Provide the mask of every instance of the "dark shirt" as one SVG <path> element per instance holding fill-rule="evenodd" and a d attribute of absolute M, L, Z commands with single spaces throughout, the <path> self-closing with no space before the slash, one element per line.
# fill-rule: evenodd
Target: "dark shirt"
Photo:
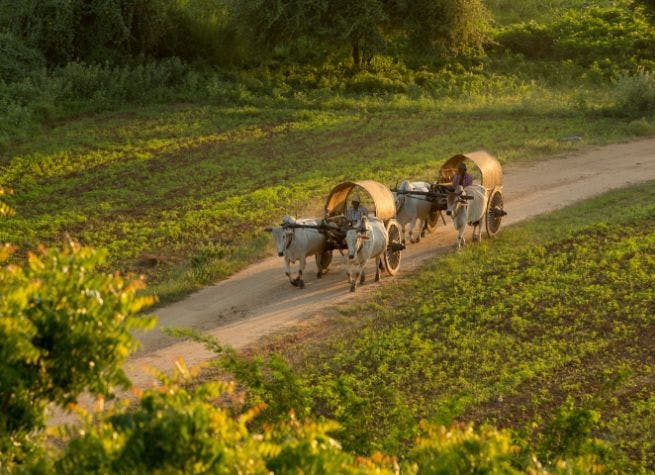
<path fill-rule="evenodd" d="M 459 186 L 465 187 L 469 186 L 473 184 L 473 180 L 472 176 L 468 173 L 465 173 L 463 179 L 461 178 L 461 174 L 456 174 L 453 179 L 452 183 L 452 187 L 456 190 Z"/>

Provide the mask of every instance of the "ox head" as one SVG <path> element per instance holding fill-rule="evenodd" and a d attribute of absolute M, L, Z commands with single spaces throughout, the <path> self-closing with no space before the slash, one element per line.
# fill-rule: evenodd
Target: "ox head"
<path fill-rule="evenodd" d="M 348 255 L 349 259 L 354 259 L 356 254 L 361 249 L 362 243 L 370 238 L 371 231 L 366 216 L 362 217 L 360 226 L 355 227 L 348 229 L 345 240 L 348 248 Z"/>
<path fill-rule="evenodd" d="M 467 206 L 467 201 L 462 198 L 461 194 L 463 190 L 460 185 L 459 190 L 453 192 L 449 192 L 447 196 L 446 203 L 447 204 L 446 213 L 449 216 L 455 216 L 459 214 L 460 210 Z"/>
<path fill-rule="evenodd" d="M 280 227 L 266 228 L 266 230 L 271 232 L 274 238 L 279 258 L 280 257 L 284 256 L 285 251 L 291 244 L 294 234 L 294 228 L 290 227 L 295 223 L 295 219 L 290 216 L 285 216 Z"/>

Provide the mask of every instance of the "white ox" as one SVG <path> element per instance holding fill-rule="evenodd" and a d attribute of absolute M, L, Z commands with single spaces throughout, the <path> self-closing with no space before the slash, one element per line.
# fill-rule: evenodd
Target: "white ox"
<path fill-rule="evenodd" d="M 482 221 L 484 219 L 486 206 L 486 193 L 483 186 L 474 184 L 464 188 L 465 194 L 469 199 L 464 199 L 455 192 L 449 192 L 447 199 L 447 209 L 446 214 L 453 217 L 454 226 L 458 233 L 458 249 L 461 249 L 465 244 L 464 232 L 467 225 L 473 225 L 473 241 L 479 241 L 481 237 Z"/>
<path fill-rule="evenodd" d="M 351 284 L 350 291 L 354 293 L 358 279 L 360 284 L 365 283 L 365 278 L 364 267 L 369 259 L 374 258 L 376 262 L 376 267 L 375 282 L 379 281 L 382 264 L 382 255 L 386 251 L 388 243 L 388 233 L 381 219 L 362 217 L 361 226 L 356 228 L 352 228 L 347 231 L 346 238 L 350 267 L 348 271 L 348 282 Z"/>
<path fill-rule="evenodd" d="M 401 228 L 403 245 L 405 242 L 405 229 L 407 224 L 410 224 L 409 232 L 410 242 L 419 242 L 424 233 L 423 232 L 428 220 L 432 204 L 422 197 L 408 194 L 394 192 L 394 196 L 396 208 L 396 219 L 399 223 Z M 399 192 L 406 191 L 421 191 L 426 192 L 430 190 L 430 184 L 422 181 L 411 182 L 407 181 L 403 181 L 398 188 Z M 418 234 L 414 237 L 415 228 Z"/>
<path fill-rule="evenodd" d="M 325 248 L 326 240 L 326 236 L 317 229 L 310 228 L 294 227 L 294 225 L 319 225 L 319 220 L 311 218 L 295 219 L 290 216 L 285 216 L 282 221 L 282 226 L 273 228 L 266 228 L 272 232 L 275 241 L 279 257 L 284 256 L 285 272 L 291 284 L 304 289 L 303 273 L 306 266 L 306 257 L 313 255 L 316 257 L 317 270 L 317 278 L 321 278 L 325 270 L 321 268 L 320 262 L 320 258 Z M 300 261 L 298 276 L 294 279 L 291 278 L 291 264 L 297 261 Z"/>

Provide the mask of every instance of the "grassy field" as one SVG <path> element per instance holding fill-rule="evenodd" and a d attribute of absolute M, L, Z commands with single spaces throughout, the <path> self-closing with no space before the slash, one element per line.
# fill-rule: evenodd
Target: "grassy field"
<path fill-rule="evenodd" d="M 338 436 L 345 449 L 365 454 L 377 450 L 401 455 L 421 432 L 421 419 L 430 423 L 472 422 L 513 429 L 516 442 L 523 445 L 526 453 L 536 453 L 542 462 L 552 463 L 559 457 L 595 453 L 604 466 L 624 474 L 655 470 L 655 348 L 655 182 L 613 193 L 505 230 L 499 237 L 456 254 L 438 258 L 418 274 L 348 310 L 316 338 L 294 343 L 276 342 L 297 372 L 285 372 L 278 356 L 272 358 L 264 377 L 268 384 L 252 384 L 253 395 L 271 403 L 266 418 L 282 417 L 291 406 L 299 413 L 336 419 L 343 427 Z"/>
<path fill-rule="evenodd" d="M 390 185 L 407 177 L 433 178 L 440 163 L 455 153 L 485 148 L 505 162 L 528 160 L 593 144 L 616 141 L 652 131 L 652 126 L 606 117 L 592 111 L 577 111 L 573 94 L 558 93 L 532 85 L 517 93 L 496 97 L 482 95 L 457 100 L 411 99 L 406 96 L 351 99 L 334 97 L 321 100 L 282 100 L 245 106 L 178 105 L 135 108 L 62 122 L 25 142 L 13 144 L 1 159 L 0 183 L 11 186 L 16 193 L 9 203 L 18 211 L 15 217 L 0 222 L 0 239 L 18 244 L 23 251 L 36 247 L 38 243 L 55 244 L 66 234 L 87 244 L 110 249 L 110 268 L 146 274 L 152 289 L 164 302 L 229 274 L 270 252 L 270 239 L 260 227 L 275 222 L 286 213 L 319 215 L 327 190 L 343 179 L 373 178 Z M 570 134 L 582 136 L 581 142 L 559 141 Z"/>
<path fill-rule="evenodd" d="M 14 84 L 0 84 L 0 139 L 0 184 L 16 191 L 10 202 L 17 216 L 0 222 L 0 239 L 18 244 L 17 260 L 40 243 L 56 245 L 67 235 L 86 244 L 109 249 L 108 269 L 146 274 L 151 290 L 165 303 L 226 276 L 271 252 L 271 239 L 261 228 L 278 221 L 284 214 L 320 216 L 327 191 L 341 180 L 369 178 L 391 185 L 406 178 L 433 179 L 440 164 L 453 154 L 485 148 L 505 163 L 538 158 L 595 145 L 655 134 L 655 122 L 649 105 L 655 102 L 655 79 L 644 73 L 634 79 L 617 79 L 619 72 L 648 64 L 649 27 L 641 16 L 633 22 L 625 0 L 604 17 L 600 23 L 574 14 L 553 27 L 565 7 L 580 13 L 585 3 L 578 0 L 552 0 L 545 3 L 488 0 L 495 27 L 501 45 L 489 46 L 489 51 L 415 69 L 386 55 L 374 58 L 370 70 L 355 71 L 343 64 L 301 65 L 251 71 L 201 72 L 175 61 L 114 70 L 77 64 Z M 540 45 L 546 38 L 553 42 L 551 55 L 530 57 L 523 43 Z M 511 30 L 511 25 L 531 19 L 543 23 L 545 30 Z M 617 14 L 622 19 L 610 42 L 605 31 Z M 590 8 L 614 3 L 595 0 Z M 577 135 L 580 141 L 560 140 Z"/>

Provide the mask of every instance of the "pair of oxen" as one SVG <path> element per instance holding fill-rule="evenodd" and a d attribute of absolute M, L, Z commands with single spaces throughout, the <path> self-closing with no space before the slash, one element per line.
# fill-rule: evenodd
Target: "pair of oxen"
<path fill-rule="evenodd" d="M 324 231 L 320 229 L 322 220 L 313 218 L 296 219 L 290 216 L 285 216 L 280 227 L 266 228 L 272 232 L 279 256 L 284 258 L 285 273 L 292 285 L 303 288 L 304 282 L 303 275 L 308 257 L 315 256 L 317 268 L 317 279 L 327 272 L 327 268 L 322 265 L 321 257 L 325 249 L 327 237 Z M 365 282 L 364 266 L 371 259 L 375 259 L 375 282 L 379 281 L 380 273 L 383 268 L 383 256 L 389 241 L 388 233 L 382 220 L 374 217 L 364 217 L 360 222 L 347 230 L 345 240 L 348 250 L 349 267 L 347 273 L 351 292 L 355 291 L 357 285 Z M 398 188 L 399 192 L 394 194 L 396 209 L 396 218 L 401 227 L 403 245 L 406 237 L 405 228 L 409 225 L 410 243 L 419 242 L 426 231 L 428 219 L 432 205 L 424 196 L 407 193 L 412 191 L 427 192 L 430 188 L 430 183 L 405 181 Z M 465 243 L 464 232 L 467 225 L 473 226 L 473 241 L 480 240 L 482 220 L 486 206 L 486 191 L 481 185 L 472 185 L 448 194 L 446 214 L 452 217 L 454 226 L 458 233 L 457 244 L 459 250 Z M 291 265 L 299 261 L 298 277 L 292 278 Z"/>

